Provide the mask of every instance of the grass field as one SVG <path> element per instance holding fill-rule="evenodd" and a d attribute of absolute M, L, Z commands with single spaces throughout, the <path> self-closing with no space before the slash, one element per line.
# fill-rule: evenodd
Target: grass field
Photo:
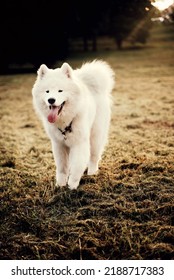
<path fill-rule="evenodd" d="M 110 129 L 109 142 L 105 150 L 100 166 L 99 174 L 91 177 L 84 175 L 77 190 L 71 191 L 65 188 L 55 190 L 55 167 L 50 142 L 45 133 L 42 126 L 33 109 L 31 90 L 37 74 L 31 74 L 0 76 L 0 167 L 0 259 L 132 259 L 174 259 L 174 91 L 174 48 L 173 27 L 156 25 L 151 31 L 151 36 L 149 42 L 144 48 L 130 49 L 119 51 L 107 51 L 75 55 L 67 61 L 74 67 L 80 66 L 83 61 L 99 58 L 106 60 L 114 68 L 116 75 L 116 84 L 113 94 L 112 120 Z"/>

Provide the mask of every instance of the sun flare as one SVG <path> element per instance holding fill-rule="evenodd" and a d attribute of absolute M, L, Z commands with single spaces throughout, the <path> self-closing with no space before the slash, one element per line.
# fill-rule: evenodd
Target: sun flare
<path fill-rule="evenodd" d="M 155 7 L 161 11 L 165 10 L 166 9 L 173 4 L 174 4 L 174 0 L 154 0 L 156 1 L 152 1 L 151 4 Z"/>

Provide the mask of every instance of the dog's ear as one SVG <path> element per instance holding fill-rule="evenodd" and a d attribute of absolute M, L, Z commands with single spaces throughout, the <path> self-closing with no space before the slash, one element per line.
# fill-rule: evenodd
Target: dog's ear
<path fill-rule="evenodd" d="M 38 70 L 37 72 L 38 76 L 42 79 L 48 71 L 50 69 L 44 64 L 42 64 Z"/>
<path fill-rule="evenodd" d="M 73 69 L 72 69 L 68 63 L 63 63 L 63 65 L 61 67 L 62 72 L 69 78 L 73 77 L 72 76 Z"/>

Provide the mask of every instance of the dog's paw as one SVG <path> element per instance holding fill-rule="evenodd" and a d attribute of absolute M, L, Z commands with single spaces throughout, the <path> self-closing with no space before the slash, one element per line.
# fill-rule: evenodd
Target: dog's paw
<path fill-rule="evenodd" d="M 68 186 L 70 190 L 74 190 L 78 188 L 77 187 L 79 186 L 79 180 L 74 180 L 70 178 L 68 182 Z"/>
<path fill-rule="evenodd" d="M 88 175 L 96 175 L 98 172 L 98 164 L 90 163 L 88 167 L 87 174 Z"/>
<path fill-rule="evenodd" d="M 67 178 L 66 174 L 61 173 L 61 174 L 58 175 L 56 179 L 56 186 L 63 187 L 67 185 Z"/>
<path fill-rule="evenodd" d="M 98 171 L 99 170 L 88 170 L 87 175 L 91 176 L 92 175 L 97 175 Z"/>
<path fill-rule="evenodd" d="M 78 186 L 69 186 L 68 184 L 68 188 L 71 190 L 76 190 Z"/>

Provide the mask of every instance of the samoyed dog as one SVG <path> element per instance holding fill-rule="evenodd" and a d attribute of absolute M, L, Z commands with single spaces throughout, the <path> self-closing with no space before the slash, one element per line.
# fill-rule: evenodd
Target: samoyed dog
<path fill-rule="evenodd" d="M 81 68 L 73 70 L 68 63 L 63 63 L 62 68 L 50 69 L 45 65 L 41 65 L 37 73 L 38 75 L 32 90 L 34 108 L 40 117 L 42 121 L 47 134 L 51 141 L 56 167 L 56 182 L 59 187 L 68 185 L 70 189 L 76 189 L 86 168 L 88 175 L 96 174 L 98 170 L 98 164 L 107 141 L 111 114 L 111 94 L 114 84 L 114 72 L 106 62 L 99 60 L 95 60 L 91 62 L 83 64 Z"/>

